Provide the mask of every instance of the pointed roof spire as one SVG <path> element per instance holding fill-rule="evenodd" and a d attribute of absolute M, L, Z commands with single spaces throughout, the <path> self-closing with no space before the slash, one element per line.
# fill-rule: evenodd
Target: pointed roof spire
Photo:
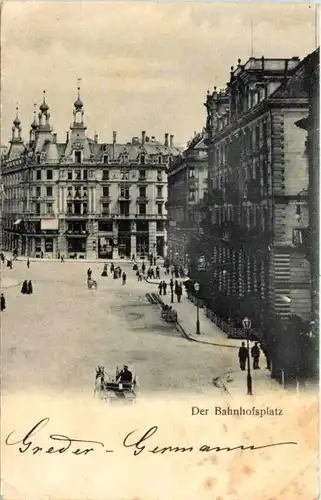
<path fill-rule="evenodd" d="M 75 106 L 76 110 L 81 110 L 83 106 L 83 103 L 80 98 L 80 86 L 81 78 L 78 78 L 77 81 L 77 87 L 78 95 L 77 99 L 74 103 L 74 108 Z"/>
<path fill-rule="evenodd" d="M 34 119 L 31 125 L 32 130 L 33 129 L 36 129 L 38 125 L 37 126 L 36 117 L 36 109 L 37 105 L 38 104 L 34 103 L 34 110 L 33 115 L 34 113 Z"/>
<path fill-rule="evenodd" d="M 47 105 L 45 98 L 46 100 L 46 92 L 44 89 L 43 94 L 43 102 L 40 107 L 40 111 L 43 113 L 46 113 L 49 109 L 48 103 Z"/>
<path fill-rule="evenodd" d="M 18 104 L 17 102 L 16 111 L 16 116 L 13 122 L 14 125 L 17 129 L 20 126 L 21 122 L 19 118 L 19 109 Z"/>

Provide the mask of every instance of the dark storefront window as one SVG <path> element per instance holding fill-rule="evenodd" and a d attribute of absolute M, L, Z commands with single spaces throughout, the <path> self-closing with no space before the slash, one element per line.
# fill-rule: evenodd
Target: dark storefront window
<path fill-rule="evenodd" d="M 45 252 L 49 253 L 52 252 L 53 252 L 53 239 L 51 238 L 45 238 Z"/>

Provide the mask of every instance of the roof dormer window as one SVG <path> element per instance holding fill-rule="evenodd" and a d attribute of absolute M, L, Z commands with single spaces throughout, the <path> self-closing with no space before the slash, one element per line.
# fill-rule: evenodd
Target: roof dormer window
<path fill-rule="evenodd" d="M 81 151 L 75 151 L 75 163 L 81 163 L 82 160 Z"/>
<path fill-rule="evenodd" d="M 103 158 L 103 162 L 104 164 L 108 164 L 109 159 L 108 155 L 104 155 Z"/>
<path fill-rule="evenodd" d="M 158 157 L 158 163 L 161 164 L 162 162 L 162 157 L 160 154 Z"/>
<path fill-rule="evenodd" d="M 39 164 L 40 164 L 41 156 L 42 155 L 38 154 L 36 156 L 36 163 Z"/>
<path fill-rule="evenodd" d="M 146 155 L 142 154 L 140 156 L 140 164 L 145 165 L 145 156 Z"/>

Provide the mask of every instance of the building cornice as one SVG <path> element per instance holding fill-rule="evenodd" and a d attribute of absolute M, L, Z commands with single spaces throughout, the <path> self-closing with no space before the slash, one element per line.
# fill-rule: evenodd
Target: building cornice
<path fill-rule="evenodd" d="M 299 109 L 308 108 L 309 102 L 309 98 L 275 98 L 271 99 L 267 99 L 254 108 L 253 108 L 236 120 L 230 123 L 223 129 L 211 136 L 210 144 L 215 143 L 234 132 L 241 129 L 261 116 L 273 110 L 292 109 L 294 108 Z"/>

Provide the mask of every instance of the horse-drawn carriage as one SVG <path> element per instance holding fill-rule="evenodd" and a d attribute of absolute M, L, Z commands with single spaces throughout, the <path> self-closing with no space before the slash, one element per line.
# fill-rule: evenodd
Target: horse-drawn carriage
<path fill-rule="evenodd" d="M 172 308 L 171 306 L 163 305 L 162 307 L 161 316 L 166 322 L 173 323 L 177 323 L 178 318 L 177 313 L 177 311 L 173 309 Z"/>
<path fill-rule="evenodd" d="M 107 403 L 120 402 L 134 404 L 139 390 L 136 376 L 132 376 L 132 380 L 122 380 L 122 373 L 117 366 L 115 375 L 108 375 L 105 371 L 105 367 L 99 365 L 96 369 L 96 377 L 94 395 L 95 397 L 97 393 L 99 398 Z"/>

